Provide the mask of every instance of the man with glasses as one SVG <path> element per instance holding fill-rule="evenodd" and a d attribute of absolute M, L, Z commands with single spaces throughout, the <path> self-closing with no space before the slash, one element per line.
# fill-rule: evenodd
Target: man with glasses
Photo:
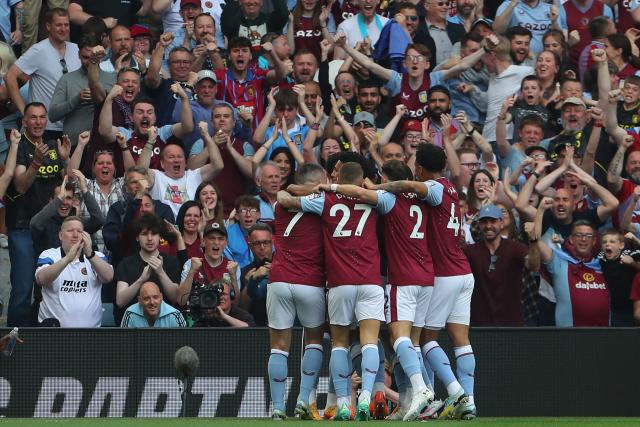
<path fill-rule="evenodd" d="M 260 205 L 258 199 L 249 195 L 245 195 L 238 198 L 235 203 L 235 223 L 228 227 L 228 244 L 224 254 L 228 258 L 238 262 L 240 268 L 244 268 L 253 261 L 253 255 L 249 248 L 247 235 L 252 226 L 254 226 L 260 218 Z"/>
<path fill-rule="evenodd" d="M 46 16 L 46 27 L 49 37 L 34 45 L 27 51 L 13 64 L 4 77 L 8 93 L 15 107 L 20 113 L 24 113 L 26 102 L 41 101 L 48 110 L 56 86 L 61 77 L 65 74 L 79 69 L 82 65 L 79 56 L 79 50 L 77 45 L 67 41 L 69 37 L 69 15 L 65 9 L 55 8 L 49 11 Z M 46 139 L 57 138 L 62 135 L 63 126 L 61 122 L 49 121 L 46 128 Z M 20 93 L 20 83 L 25 82 L 29 80 L 28 100 L 25 102 Z"/>
<path fill-rule="evenodd" d="M 241 305 L 253 315 L 257 326 L 267 326 L 268 322 L 266 305 L 267 295 L 267 287 L 273 254 L 273 245 L 272 230 L 267 224 L 261 223 L 255 223 L 248 231 L 247 235 L 248 241 L 253 257 L 253 262 L 242 269 L 241 274 L 241 288 L 240 299 Z"/>
<path fill-rule="evenodd" d="M 353 48 L 346 41 L 345 33 L 337 32 L 335 44 L 342 47 L 356 62 L 365 67 L 385 82 L 384 88 L 388 90 L 390 94 L 394 99 L 394 104 L 403 104 L 407 106 L 404 119 L 423 119 L 428 113 L 428 92 L 430 87 L 440 84 L 445 80 L 453 77 L 474 65 L 485 53 L 489 51 L 489 47 L 497 44 L 496 36 L 490 36 L 487 41 L 483 41 L 483 49 L 465 57 L 456 65 L 447 70 L 428 73 L 431 54 L 425 46 L 420 44 L 409 44 L 406 49 L 404 62 L 407 72 L 402 74 L 390 69 L 385 68 L 376 63 L 370 58 Z"/>
<path fill-rule="evenodd" d="M 610 294 L 609 287 L 602 272 L 597 256 L 599 249 L 596 244 L 597 240 L 597 228 L 590 222 L 586 220 L 578 220 L 572 224 L 568 238 L 560 248 L 542 236 L 542 213 L 554 205 L 554 201 L 549 198 L 544 198 L 539 207 L 534 226 L 532 244 L 539 253 L 540 259 L 545 265 L 546 270 L 551 279 L 556 300 L 555 317 L 556 327 L 609 327 L 610 309 Z"/>
<path fill-rule="evenodd" d="M 503 211 L 493 204 L 481 207 L 478 217 L 482 237 L 482 241 L 463 247 L 473 273 L 475 282 L 471 303 L 471 326 L 507 326 L 520 327 L 524 326 L 522 299 L 522 283 L 523 267 L 529 268 L 534 267 L 530 261 L 527 245 L 512 239 L 503 239 L 500 233 L 503 225 Z"/>
<path fill-rule="evenodd" d="M 459 158 L 460 164 L 460 175 L 457 177 L 456 182 L 465 193 L 468 189 L 471 177 L 474 173 L 480 169 L 482 165 L 475 150 L 467 148 L 462 148 L 456 151 Z"/>
<path fill-rule="evenodd" d="M 465 33 L 465 29 L 463 25 L 448 21 L 450 0 L 426 0 L 425 4 L 426 14 L 424 21 L 420 23 L 416 31 L 419 41 L 426 32 L 433 40 L 436 47 L 436 51 L 431 53 L 435 60 L 435 64 L 439 64 L 447 60 L 452 56 L 453 50 L 453 44 L 457 43 Z"/>

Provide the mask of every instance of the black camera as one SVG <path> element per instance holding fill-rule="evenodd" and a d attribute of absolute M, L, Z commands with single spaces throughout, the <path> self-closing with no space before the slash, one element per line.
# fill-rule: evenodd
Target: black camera
<path fill-rule="evenodd" d="M 187 311 L 191 318 L 196 321 L 208 316 L 207 311 L 215 309 L 220 303 L 220 298 L 224 291 L 223 281 L 219 279 L 210 284 L 206 284 L 194 282 L 192 288 L 187 305 Z"/>

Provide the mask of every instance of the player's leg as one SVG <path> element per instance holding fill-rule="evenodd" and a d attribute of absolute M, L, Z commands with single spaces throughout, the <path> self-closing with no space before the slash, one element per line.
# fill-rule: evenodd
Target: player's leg
<path fill-rule="evenodd" d="M 271 349 L 268 365 L 268 372 L 273 410 L 272 418 L 286 418 L 286 409 L 284 399 L 286 384 L 286 380 L 288 376 L 288 358 L 291 339 L 291 331 L 295 318 L 295 309 L 289 284 L 281 282 L 269 283 L 267 290 L 267 299 L 266 303 L 268 319 L 270 329 Z"/>
<path fill-rule="evenodd" d="M 386 359 L 384 345 L 381 339 L 378 339 L 377 345 L 379 360 L 378 370 L 374 381 L 373 394 L 373 398 L 370 405 L 370 411 L 374 419 L 384 419 L 389 413 L 385 391 L 385 371 L 384 367 Z"/>
<path fill-rule="evenodd" d="M 447 331 L 453 344 L 456 361 L 456 373 L 460 383 L 464 390 L 467 396 L 466 401 L 459 405 L 456 409 L 454 416 L 458 418 L 470 419 L 476 417 L 476 411 L 474 399 L 474 376 L 476 363 L 474 353 L 469 340 L 470 307 L 471 297 L 473 292 L 474 280 L 472 275 L 467 275 L 465 282 L 447 322 Z"/>
<path fill-rule="evenodd" d="M 382 287 L 375 285 L 359 285 L 355 309 L 355 313 L 360 329 L 360 338 L 362 357 L 362 389 L 359 397 L 357 413 L 359 419 L 369 419 L 370 416 L 369 409 L 373 387 L 377 373 L 379 364 L 379 355 L 377 345 L 380 327 L 380 322 L 384 320 L 384 291 Z"/>
<path fill-rule="evenodd" d="M 323 288 L 303 285 L 295 285 L 291 288 L 296 312 L 299 320 L 304 328 L 305 344 L 301 368 L 301 375 L 300 390 L 295 411 L 302 419 L 313 419 L 314 417 L 309 407 L 309 397 L 315 386 L 322 363 L 323 355 L 322 339 L 324 330 L 325 314 L 325 293 Z"/>
<path fill-rule="evenodd" d="M 449 416 L 464 395 L 464 391 L 453 372 L 448 357 L 436 340 L 439 332 L 446 324 L 462 289 L 464 282 L 460 280 L 458 275 L 454 277 L 436 277 L 434 287 L 426 317 L 425 334 L 425 343 L 422 348 L 424 357 L 434 371 L 436 375 L 445 386 L 449 397 L 445 401 L 444 408 L 440 416 L 444 418 Z"/>
<path fill-rule="evenodd" d="M 346 285 L 329 289 L 328 297 L 328 310 L 332 339 L 332 350 L 330 360 L 330 370 L 336 393 L 338 410 L 334 419 L 345 421 L 350 420 L 351 374 L 349 351 L 349 327 L 354 319 L 355 305 L 357 290 L 355 286 Z"/>

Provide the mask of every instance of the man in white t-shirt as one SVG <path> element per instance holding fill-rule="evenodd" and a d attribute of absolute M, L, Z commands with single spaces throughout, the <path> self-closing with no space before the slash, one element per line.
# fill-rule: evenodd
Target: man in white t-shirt
<path fill-rule="evenodd" d="M 220 173 L 224 166 L 220 152 L 216 144 L 208 133 L 208 125 L 200 121 L 199 126 L 209 154 L 209 163 L 195 170 L 186 170 L 186 157 L 182 147 L 175 144 L 166 145 L 159 156 L 162 170 L 149 169 L 150 193 L 153 199 L 161 201 L 170 206 L 176 217 L 181 206 L 184 202 L 194 199 L 196 190 L 199 184 L 204 181 L 210 181 Z M 148 167 L 154 144 L 146 143 L 138 160 L 138 165 Z"/>
<path fill-rule="evenodd" d="M 64 9 L 54 8 L 47 13 L 46 28 L 49 36 L 29 49 L 13 64 L 4 77 L 8 92 L 12 102 L 20 112 L 24 112 L 25 104 L 35 101 L 42 102 L 48 110 L 51 99 L 58 81 L 62 75 L 76 70 L 81 67 L 78 48 L 76 44 L 66 41 L 69 37 L 70 25 L 68 12 Z M 58 132 L 58 135 L 51 135 L 51 137 L 60 137 L 63 129 L 62 122 L 48 122 L 46 129 L 51 132 Z M 28 100 L 24 100 L 20 93 L 19 82 L 29 81 Z"/>
<path fill-rule="evenodd" d="M 45 250 L 38 258 L 35 276 L 36 281 L 42 288 L 42 301 L 39 308 L 38 321 L 42 322 L 49 319 L 54 319 L 58 321 L 61 327 L 100 327 L 102 317 L 101 286 L 113 279 L 113 267 L 107 262 L 104 254 L 93 251 L 90 235 L 84 229 L 80 217 L 70 216 L 63 221 L 59 234 L 61 246 Z"/>
<path fill-rule="evenodd" d="M 337 33 L 342 32 L 347 35 L 347 44 L 354 49 L 358 42 L 362 42 L 365 38 L 369 38 L 371 49 L 375 45 L 379 38 L 383 27 L 387 23 L 388 19 L 376 13 L 377 7 L 381 0 L 360 0 L 359 3 L 360 12 L 344 21 L 338 26 Z M 347 56 L 343 49 L 339 47 L 334 47 L 334 59 L 345 59 Z"/>
<path fill-rule="evenodd" d="M 490 74 L 490 78 L 487 93 L 487 106 L 486 121 L 483 130 L 483 137 L 489 141 L 496 141 L 496 137 L 495 133 L 497 118 L 505 99 L 512 96 L 520 90 L 521 83 L 524 78 L 529 75 L 535 74 L 534 69 L 528 66 L 513 65 L 510 53 L 511 49 L 511 44 L 509 40 L 502 36 L 498 36 L 499 42 L 496 48 L 482 56 L 481 60 Z"/>

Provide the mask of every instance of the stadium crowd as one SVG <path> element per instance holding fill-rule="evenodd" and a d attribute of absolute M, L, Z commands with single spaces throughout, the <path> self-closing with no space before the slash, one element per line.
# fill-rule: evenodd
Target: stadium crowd
<path fill-rule="evenodd" d="M 438 329 L 450 324 L 457 358 L 472 355 L 467 326 L 633 326 L 640 319 L 640 3 L 636 0 L 498 1 L 466 0 L 384 1 L 374 0 L 99 0 L 0 0 L 0 147 L 2 212 L 0 246 L 9 250 L 11 290 L 7 321 L 8 326 L 100 327 L 271 326 L 273 347 L 270 374 L 285 366 L 292 324 L 308 328 L 310 350 L 325 322 L 325 286 L 333 335 L 332 369 L 335 351 L 348 348 L 348 332 L 332 327 L 341 314 L 331 303 L 331 291 L 347 284 L 372 284 L 379 291 L 340 298 L 377 301 L 387 283 L 387 322 L 403 323 L 399 302 L 413 285 L 438 288 L 438 279 L 472 275 L 440 326 L 426 299 L 413 301 L 424 318 L 408 325 Z M 377 328 L 365 322 L 386 320 L 356 307 L 342 307 L 361 322 L 362 366 L 378 359 Z M 453 411 L 464 390 L 467 409 L 473 405 L 473 382 L 445 380 L 450 397 L 444 411 Z M 203 285 L 216 284 L 216 308 L 200 307 L 197 297 Z M 277 305 L 277 299 L 311 298 L 309 307 Z M 418 340 L 427 354 L 437 346 L 435 333 Z M 296 235 L 295 224 L 315 213 L 320 218 Z M 398 347 L 410 332 L 403 325 L 391 329 Z M 299 295 L 287 283 L 311 285 L 313 292 Z M 414 418 L 418 398 L 410 395 L 404 408 Z M 363 390 L 372 390 L 374 379 L 363 370 Z M 434 289 L 431 307 L 447 305 Z M 412 387 L 419 391 L 425 386 L 407 372 Z M 404 220 L 391 220 L 401 208 L 406 210 Z M 443 223 L 444 200 L 453 200 Z M 408 238 L 400 236 L 410 222 Z"/>

